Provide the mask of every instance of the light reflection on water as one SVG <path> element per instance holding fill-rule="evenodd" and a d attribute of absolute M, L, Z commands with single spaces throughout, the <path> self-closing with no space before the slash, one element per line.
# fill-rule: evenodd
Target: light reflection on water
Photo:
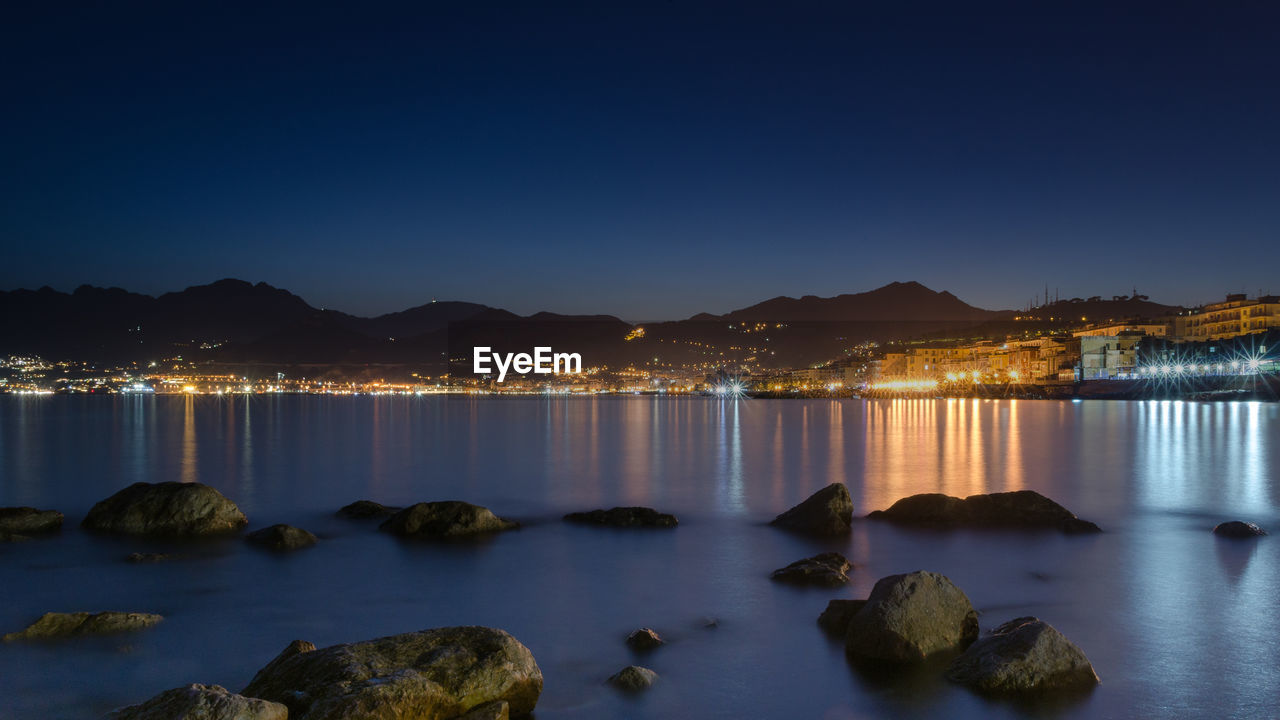
<path fill-rule="evenodd" d="M 80 717 L 190 682 L 217 682 L 236 688 L 294 636 L 325 644 L 438 625 L 472 622 L 506 627 L 532 647 L 548 678 L 539 717 L 1001 717 L 1266 716 L 1280 680 L 1280 614 L 1272 612 L 1280 579 L 1280 544 L 1218 542 L 1206 532 L 1219 520 L 1242 517 L 1278 530 L 1280 407 L 1257 403 L 983 401 L 979 400 L 789 401 L 649 398 L 520 398 L 133 397 L 0 399 L 0 505 L 52 506 L 68 514 L 68 529 L 56 539 L 0 547 L 0 631 L 18 628 L 46 609 L 158 609 L 170 618 L 153 632 L 129 638 L 130 653 L 117 653 L 118 640 L 56 648 L 0 645 L 0 716 L 21 718 Z M 1020 614 L 1039 614 L 1087 650 L 1105 681 L 1089 698 L 1062 706 L 989 704 L 935 679 L 884 687 L 856 675 L 813 623 L 828 598 L 864 596 L 878 576 L 918 568 L 944 571 L 969 593 L 988 627 Z M 91 503 L 132 482 L 171 480 L 209 482 L 240 503 L 254 527 L 289 521 L 320 533 L 320 547 L 286 559 L 263 555 L 232 539 L 185 548 L 186 560 L 152 566 L 124 565 L 121 556 L 149 544 L 85 536 L 74 528 Z M 919 491 L 957 495 L 1031 488 L 1049 495 L 1109 531 L 1096 538 L 1010 533 L 921 533 L 860 521 L 850 539 L 821 543 L 778 533 L 762 523 L 829 482 L 846 482 L 861 514 Z M 527 528 L 474 546 L 409 546 L 331 516 L 342 504 L 365 497 L 393 504 L 458 497 L 523 520 Z M 659 626 L 673 642 L 645 661 L 664 676 L 663 684 L 640 700 L 619 699 L 599 683 L 631 658 L 619 637 L 641 623 Z M 562 512 L 617 504 L 649 505 L 680 514 L 682 526 L 672 533 L 611 533 L 562 525 Z M 843 551 L 858 565 L 849 589 L 805 591 L 768 583 L 769 570 L 826 548 Z M 700 628 L 705 614 L 723 620 L 715 632 Z"/>

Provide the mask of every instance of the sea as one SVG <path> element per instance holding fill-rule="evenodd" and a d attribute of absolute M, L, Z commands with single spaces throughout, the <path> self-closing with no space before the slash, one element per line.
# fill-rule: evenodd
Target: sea
<path fill-rule="evenodd" d="M 1280 714 L 1280 536 L 1233 542 L 1210 534 L 1216 523 L 1240 518 L 1280 532 L 1280 404 L 1259 402 L 781 399 L 645 396 L 564 397 L 239 395 L 217 396 L 0 396 L 0 506 L 52 507 L 67 516 L 60 534 L 0 546 L 0 633 L 20 630 L 46 611 L 145 611 L 165 615 L 161 625 L 134 634 L 0 645 L 0 719 L 92 718 L 190 682 L 238 689 L 294 638 L 323 646 L 442 626 L 475 624 L 504 628 L 531 649 L 545 677 L 538 720 L 593 718 L 1270 718 Z M 815 621 L 831 598 L 864 598 L 881 576 L 924 569 L 945 574 L 972 599 L 984 630 L 1027 614 L 1051 623 L 1087 653 L 1102 682 L 1086 695 L 1013 701 L 984 698 L 943 678 L 945 666 L 870 675 L 849 665 L 839 641 L 825 636 Z M 79 529 L 92 504 L 137 481 L 205 482 L 240 505 L 252 529 L 287 522 L 319 535 L 316 547 L 288 554 L 265 552 L 234 536 L 186 543 L 107 537 Z M 1046 532 L 911 529 L 861 517 L 914 493 L 960 495 L 1034 489 L 1104 528 L 1102 534 L 1077 536 Z M 522 523 L 520 529 L 464 543 L 406 542 L 334 512 L 358 498 L 394 505 L 464 499 Z M 856 508 L 853 532 L 840 539 L 811 539 L 769 527 L 771 518 L 832 482 L 847 484 Z M 849 585 L 833 589 L 789 586 L 770 581 L 771 570 L 832 549 L 853 562 Z M 620 530 L 566 524 L 563 513 L 616 506 L 649 506 L 679 517 L 673 530 Z M 661 678 L 648 692 L 627 696 L 606 685 L 607 677 L 631 663 L 652 668 Z M 623 638 L 639 626 L 656 629 L 668 643 L 642 656 L 628 649 Z M 131 552 L 172 552 L 168 562 L 125 562 Z"/>

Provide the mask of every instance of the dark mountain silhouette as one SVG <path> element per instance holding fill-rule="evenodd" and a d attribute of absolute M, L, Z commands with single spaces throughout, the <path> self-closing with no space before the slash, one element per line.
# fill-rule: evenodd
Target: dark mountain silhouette
<path fill-rule="evenodd" d="M 933 291 L 917 282 L 895 282 L 871 291 L 825 298 L 810 295 L 799 298 L 780 296 L 721 316 L 717 319 L 772 322 L 804 322 L 903 321 L 908 322 L 931 321 L 982 321 L 1000 316 L 1002 312 L 985 310 L 968 305 L 950 293 Z"/>
<path fill-rule="evenodd" d="M 971 337 L 984 334 L 1015 333 L 1029 329 L 1027 313 L 983 310 L 914 282 L 896 282 L 871 291 L 830 297 L 780 297 L 722 315 L 701 313 L 686 320 L 644 324 L 645 333 L 632 333 L 633 325 L 608 315 L 563 315 L 546 312 L 523 316 L 477 303 L 435 302 L 371 318 L 315 308 L 298 296 L 267 284 L 228 279 L 154 297 L 120 289 L 83 286 L 68 294 L 48 288 L 0 292 L 0 354 L 35 354 L 50 359 L 106 363 L 157 360 L 172 357 L 265 368 L 283 364 L 303 366 L 340 365 L 344 368 L 395 366 L 399 371 L 435 374 L 470 361 L 471 347 L 488 345 L 496 352 L 528 352 L 536 345 L 582 354 L 584 365 L 673 369 L 741 362 L 778 367 L 792 367 L 838 359 L 859 343 L 925 337 Z M 1051 326 L 1086 316 L 1092 319 L 1154 317 L 1176 310 L 1141 298 L 1091 299 L 1058 303 L 1029 313 Z"/>

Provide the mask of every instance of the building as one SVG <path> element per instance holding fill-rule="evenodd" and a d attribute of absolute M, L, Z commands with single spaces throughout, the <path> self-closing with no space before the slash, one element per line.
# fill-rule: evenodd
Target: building
<path fill-rule="evenodd" d="M 1138 364 L 1138 346 L 1147 335 L 1140 332 L 1125 332 L 1112 336 L 1088 335 L 1080 337 L 1081 380 L 1129 379 L 1136 376 Z"/>
<path fill-rule="evenodd" d="M 1219 340 L 1263 332 L 1273 328 L 1280 328 L 1280 296 L 1269 295 L 1250 300 L 1245 294 L 1233 294 L 1227 296 L 1224 302 L 1207 305 L 1175 318 L 1175 333 L 1180 340 L 1193 342 Z"/>
<path fill-rule="evenodd" d="M 1074 331 L 1072 335 L 1076 337 L 1098 336 L 1109 337 L 1119 336 L 1123 333 L 1137 333 L 1152 337 L 1168 337 L 1171 331 L 1173 323 L 1159 322 L 1123 322 L 1094 325 L 1084 329 Z"/>

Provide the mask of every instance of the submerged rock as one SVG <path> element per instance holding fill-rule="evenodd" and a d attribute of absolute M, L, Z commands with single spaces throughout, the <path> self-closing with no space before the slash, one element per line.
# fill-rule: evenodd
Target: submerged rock
<path fill-rule="evenodd" d="M 985 694 L 1019 694 L 1090 688 L 1099 682 L 1096 672 L 1083 652 L 1052 626 L 1034 617 L 1021 617 L 1005 623 L 975 642 L 961 655 L 952 662 L 948 672 L 948 679 L 971 686 Z"/>
<path fill-rule="evenodd" d="M 246 536 L 246 540 L 251 543 L 275 551 L 290 551 L 310 547 L 316 544 L 317 540 L 315 535 L 305 530 L 284 524 L 277 524 L 252 532 Z"/>
<path fill-rule="evenodd" d="M 635 650 L 642 651 L 646 651 L 654 649 L 666 643 L 657 632 L 650 628 L 645 627 L 633 631 L 627 636 L 626 641 L 627 645 Z"/>
<path fill-rule="evenodd" d="M 290 720 L 381 720 L 385 718 L 413 718 L 417 720 L 451 720 L 483 706 L 501 701 L 509 704 L 509 715 L 519 717 L 532 713 L 542 689 L 542 675 L 530 651 L 509 634 L 499 629 L 474 626 L 440 628 L 313 650 L 296 641 L 257 674 L 241 694 L 282 703 L 288 707 Z"/>
<path fill-rule="evenodd" d="M 568 522 L 583 524 L 617 527 L 633 527 L 672 528 L 677 526 L 679 520 L 673 515 L 659 512 L 651 508 L 643 507 L 615 507 L 608 510 L 599 509 L 586 512 L 578 512 L 565 515 L 563 519 Z"/>
<path fill-rule="evenodd" d="M 166 553 L 147 553 L 135 552 L 127 556 L 126 560 L 131 563 L 140 564 L 161 562 L 170 559 L 172 556 Z"/>
<path fill-rule="evenodd" d="M 367 519 L 390 516 L 402 509 L 398 507 L 387 506 L 368 500 L 358 500 L 339 509 L 336 514 L 349 519 Z"/>
<path fill-rule="evenodd" d="M 452 538 L 507 530 L 519 527 L 518 523 L 498 517 L 486 508 L 459 501 L 444 501 L 415 504 L 398 512 L 383 523 L 379 529 L 404 537 L 437 538 Z"/>
<path fill-rule="evenodd" d="M 776 517 L 770 524 L 789 530 L 817 535 L 830 536 L 847 534 L 851 528 L 853 505 L 847 489 L 843 483 L 832 483 L 797 505 Z"/>
<path fill-rule="evenodd" d="M 962 499 L 935 493 L 915 495 L 899 500 L 886 510 L 872 512 L 867 516 L 906 525 L 946 528 L 961 527 L 992 528 L 1052 529 L 1070 534 L 1101 532 L 1096 524 L 1081 519 L 1059 504 L 1035 491 L 1018 491 L 975 495 Z"/>
<path fill-rule="evenodd" d="M 849 579 L 846 573 L 853 566 L 842 554 L 835 552 L 828 552 L 794 562 L 783 568 L 774 571 L 771 576 L 773 580 L 791 583 L 832 587 L 847 583 Z"/>
<path fill-rule="evenodd" d="M 1255 524 L 1241 521 L 1229 521 L 1220 524 L 1214 527 L 1212 532 L 1217 536 L 1231 538 L 1250 538 L 1264 536 L 1268 533 Z"/>
<path fill-rule="evenodd" d="M 0 508 L 0 541 L 25 540 L 27 536 L 54 532 L 60 529 L 63 523 L 64 517 L 62 513 L 54 510 L 40 510 L 35 508 L 22 506 L 23 507 L 6 507 Z"/>
<path fill-rule="evenodd" d="M 107 634 L 140 630 L 156 625 L 164 619 L 158 614 L 109 611 L 96 613 L 81 612 L 69 613 L 49 612 L 22 631 L 3 635 L 3 641 L 7 642 L 27 640 L 38 640 L 87 635 Z"/>
<path fill-rule="evenodd" d="M 608 683 L 620 689 L 630 692 L 642 691 L 652 686 L 659 678 L 658 674 L 650 669 L 632 665 L 623 669 L 609 678 Z"/>
<path fill-rule="evenodd" d="M 197 483 L 164 482 L 154 484 L 138 482 L 95 504 L 81 524 L 86 529 L 131 535 L 186 536 L 209 535 L 236 531 L 247 525 L 247 519 L 235 504 L 213 488 Z"/>
<path fill-rule="evenodd" d="M 877 582 L 865 604 L 849 620 L 845 638 L 846 653 L 855 661 L 909 663 L 919 662 L 936 653 L 965 648 L 978 636 L 977 614 L 966 595 L 946 577 L 933 572 L 917 571 L 911 573 L 884 577 Z"/>
<path fill-rule="evenodd" d="M 194 684 L 164 692 L 141 704 L 120 709 L 108 714 L 109 720 L 288 720 L 288 709 L 282 704 L 235 694 L 220 686 Z"/>
<path fill-rule="evenodd" d="M 831 599 L 825 609 L 818 618 L 818 625 L 828 634 L 837 637 L 844 638 L 852 617 L 866 604 L 867 600 L 845 599 Z"/>

